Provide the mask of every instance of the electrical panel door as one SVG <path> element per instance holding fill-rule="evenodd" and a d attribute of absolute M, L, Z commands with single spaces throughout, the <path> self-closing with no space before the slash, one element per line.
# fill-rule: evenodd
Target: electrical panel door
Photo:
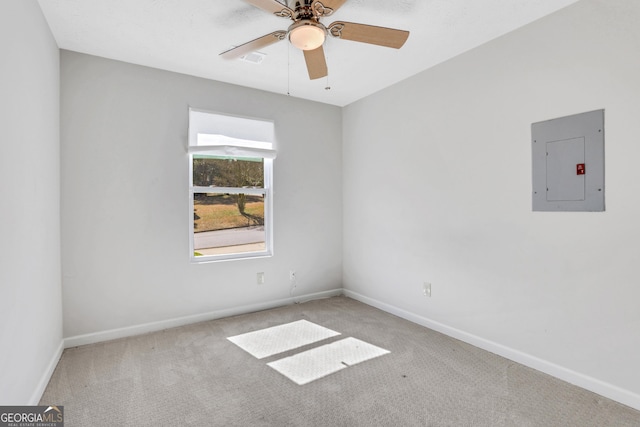
<path fill-rule="evenodd" d="M 532 138 L 533 182 L 532 203 L 533 211 L 604 211 L 604 109 L 591 112 L 579 114 L 532 124 Z"/>

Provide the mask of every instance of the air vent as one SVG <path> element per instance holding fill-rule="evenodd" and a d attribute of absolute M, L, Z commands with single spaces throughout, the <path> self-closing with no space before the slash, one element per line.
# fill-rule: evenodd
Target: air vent
<path fill-rule="evenodd" d="M 239 59 L 244 61 L 247 62 L 255 64 L 260 64 L 266 56 L 267 55 L 259 52 L 252 52 L 247 54 L 240 57 Z"/>

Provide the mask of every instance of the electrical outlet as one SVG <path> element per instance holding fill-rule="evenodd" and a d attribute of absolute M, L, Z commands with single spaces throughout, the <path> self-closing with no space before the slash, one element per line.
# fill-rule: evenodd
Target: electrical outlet
<path fill-rule="evenodd" d="M 265 279 L 264 272 L 261 272 L 257 273 L 257 284 L 260 285 L 264 284 L 265 283 Z"/>
<path fill-rule="evenodd" d="M 423 293 L 425 297 L 431 297 L 431 283 L 427 282 L 424 282 L 423 287 Z"/>

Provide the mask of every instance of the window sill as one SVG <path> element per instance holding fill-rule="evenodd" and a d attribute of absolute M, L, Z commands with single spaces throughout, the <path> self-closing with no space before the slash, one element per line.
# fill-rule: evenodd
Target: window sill
<path fill-rule="evenodd" d="M 274 255 L 269 251 L 264 251 L 262 252 L 255 252 L 236 254 L 213 255 L 193 256 L 191 257 L 190 262 L 192 264 L 201 264 L 218 262 L 231 261 L 235 261 L 251 259 L 264 258 L 270 258 Z"/>

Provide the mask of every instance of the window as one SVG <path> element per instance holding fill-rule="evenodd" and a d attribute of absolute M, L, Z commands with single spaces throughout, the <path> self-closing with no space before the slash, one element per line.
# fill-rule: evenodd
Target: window
<path fill-rule="evenodd" d="M 190 109 L 189 115 L 190 213 L 190 258 L 195 262 L 268 256 L 272 254 L 272 171 L 275 154 L 273 147 L 273 122 L 237 117 Z"/>

